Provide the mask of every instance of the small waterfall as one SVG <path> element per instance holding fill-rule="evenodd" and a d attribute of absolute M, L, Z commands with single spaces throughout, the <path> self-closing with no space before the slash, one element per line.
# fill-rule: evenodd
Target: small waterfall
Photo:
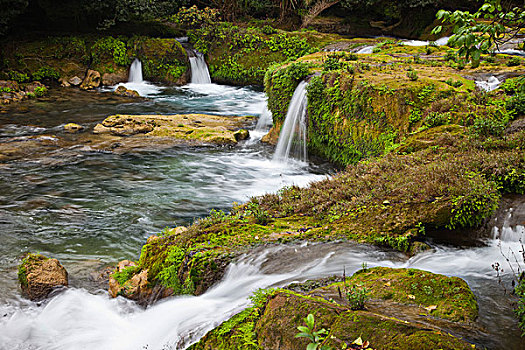
<path fill-rule="evenodd" d="M 255 130 L 258 131 L 267 131 L 268 129 L 272 124 L 272 115 L 271 110 L 270 112 L 266 106 L 265 107 L 263 111 L 258 120 Z"/>
<path fill-rule="evenodd" d="M 290 102 L 285 120 L 280 133 L 275 153 L 273 157 L 274 160 L 282 162 L 287 162 L 291 156 L 305 162 L 307 161 L 306 134 L 307 128 L 306 124 L 307 106 L 307 93 L 306 88 L 308 84 L 306 82 L 302 81 L 297 87 Z"/>
<path fill-rule="evenodd" d="M 476 86 L 485 91 L 488 92 L 492 91 L 496 89 L 500 86 L 502 82 L 498 78 L 494 76 L 491 76 L 486 80 L 475 81 Z"/>
<path fill-rule="evenodd" d="M 140 60 L 136 58 L 135 58 L 130 67 L 129 73 L 128 82 L 135 83 L 142 83 L 143 81 L 142 68 L 142 64 Z"/>
<path fill-rule="evenodd" d="M 203 54 L 193 49 L 193 54 L 189 57 L 191 68 L 191 84 L 211 84 L 211 80 L 207 65 L 204 58 Z"/>

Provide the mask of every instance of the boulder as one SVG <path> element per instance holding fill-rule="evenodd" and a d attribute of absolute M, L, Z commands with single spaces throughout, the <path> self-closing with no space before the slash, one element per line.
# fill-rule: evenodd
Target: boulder
<path fill-rule="evenodd" d="M 18 269 L 18 278 L 23 292 L 32 300 L 37 301 L 46 298 L 54 289 L 65 286 L 68 286 L 68 276 L 67 272 L 57 259 L 51 259 L 39 254 L 35 254 L 29 253 L 23 260 Z"/>
<path fill-rule="evenodd" d="M 85 77 L 80 86 L 81 89 L 87 90 L 96 88 L 100 86 L 101 84 L 101 76 L 99 72 L 97 71 L 92 70 L 88 70 Z"/>
<path fill-rule="evenodd" d="M 128 97 L 140 97 L 139 93 L 138 92 L 134 90 L 128 89 L 124 86 L 119 86 L 114 92 L 116 95 Z"/>
<path fill-rule="evenodd" d="M 69 123 L 65 125 L 64 126 L 64 132 L 69 133 L 77 133 L 83 130 L 84 128 L 84 127 L 78 124 L 74 123 Z"/>
<path fill-rule="evenodd" d="M 74 86 L 78 86 L 82 83 L 82 79 L 77 76 L 73 76 L 67 81 L 70 85 Z"/>
<path fill-rule="evenodd" d="M 0 88 L 9 89 L 13 91 L 17 91 L 21 89 L 16 81 L 6 80 L 0 80 Z"/>
<path fill-rule="evenodd" d="M 60 78 L 59 80 L 59 84 L 60 83 L 62 87 L 69 87 L 72 85 L 64 78 Z"/>
<path fill-rule="evenodd" d="M 119 72 L 115 73 L 104 73 L 102 76 L 102 85 L 107 86 L 111 86 L 115 85 L 119 83 L 126 82 L 128 78 L 126 72 L 117 73 Z"/>

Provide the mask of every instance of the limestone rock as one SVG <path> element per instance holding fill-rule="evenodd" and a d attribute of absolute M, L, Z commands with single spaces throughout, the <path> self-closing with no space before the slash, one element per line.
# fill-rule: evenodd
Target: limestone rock
<path fill-rule="evenodd" d="M 84 127 L 78 124 L 74 123 L 69 123 L 65 125 L 64 126 L 64 132 L 69 133 L 77 133 L 83 130 L 84 128 Z"/>
<path fill-rule="evenodd" d="M 117 95 L 128 97 L 140 97 L 140 96 L 138 92 L 134 90 L 128 89 L 124 86 L 120 86 L 113 92 Z"/>
<path fill-rule="evenodd" d="M 77 76 L 73 76 L 75 77 L 70 78 L 67 82 L 73 86 L 78 86 L 82 83 L 82 79 Z"/>
<path fill-rule="evenodd" d="M 81 89 L 87 90 L 96 88 L 100 86 L 101 84 L 101 76 L 99 72 L 97 71 L 92 70 L 88 70 L 85 77 L 80 86 Z"/>
<path fill-rule="evenodd" d="M 32 300 L 41 300 L 47 297 L 51 291 L 62 286 L 68 286 L 68 274 L 64 267 L 59 263 L 57 259 L 50 259 L 41 255 L 32 253 L 27 255 L 19 266 L 18 277 L 23 292 Z"/>
<path fill-rule="evenodd" d="M 64 78 L 60 78 L 59 80 L 59 84 L 60 83 L 62 87 L 69 87 L 72 85 Z"/>
<path fill-rule="evenodd" d="M 189 142 L 193 144 L 215 144 L 220 145 L 231 144 L 235 144 L 240 140 L 247 138 L 249 135 L 247 131 L 239 128 L 253 121 L 253 117 L 245 117 L 219 116 L 199 114 L 189 114 L 187 115 L 114 115 L 107 118 L 101 123 L 96 125 L 94 129 L 94 134 L 109 134 L 119 136 L 146 136 L 153 139 L 164 140 L 176 140 Z"/>
<path fill-rule="evenodd" d="M 115 85 L 119 83 L 126 82 L 127 80 L 127 74 L 124 72 L 120 73 L 116 72 L 118 73 L 104 73 L 102 76 L 102 85 L 107 86 L 111 86 Z"/>

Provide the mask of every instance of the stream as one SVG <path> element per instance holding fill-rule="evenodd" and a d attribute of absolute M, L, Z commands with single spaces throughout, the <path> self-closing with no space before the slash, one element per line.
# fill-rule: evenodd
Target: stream
<path fill-rule="evenodd" d="M 182 349 L 195 342 L 208 331 L 249 304 L 248 296 L 257 289 L 342 273 L 343 266 L 349 274 L 359 269 L 365 261 L 369 266 L 412 267 L 460 277 L 467 281 L 477 297 L 480 308 L 479 326 L 484 330 L 471 339 L 483 347 L 495 349 L 525 349 L 513 312 L 513 299 L 504 293 L 490 264 L 502 260 L 501 251 L 520 251 L 519 238 L 524 238 L 523 226 L 510 227 L 503 222 L 500 231 L 510 233 L 499 239 L 487 238 L 483 247 L 455 247 L 434 244 L 434 249 L 409 259 L 404 254 L 371 246 L 346 243 L 304 244 L 262 247 L 231 264 L 223 280 L 202 295 L 172 297 L 144 309 L 123 298 L 111 299 L 96 281 L 93 273 L 122 259 L 136 259 L 147 237 L 169 226 L 187 225 L 197 218 L 206 216 L 211 209 L 229 210 L 234 202 L 243 202 L 253 196 L 275 191 L 284 186 L 294 184 L 303 186 L 332 174 L 335 170 L 331 165 L 319 160 L 283 163 L 272 161 L 273 148 L 259 142 L 263 131 L 252 131 L 250 139 L 235 147 L 174 147 L 160 151 L 148 150 L 119 154 L 74 148 L 41 157 L 8 162 L 0 165 L 0 313 L 0 349 Z M 124 103 L 107 93 L 87 93 L 74 90 L 55 89 L 46 99 L 26 101 L 0 115 L 0 141 L 13 137 L 28 137 L 36 135 L 61 135 L 64 123 L 75 122 L 91 128 L 110 114 L 140 114 L 207 113 L 225 115 L 262 115 L 267 107 L 264 93 L 255 89 L 205 84 L 192 84 L 182 87 L 165 87 L 144 83 L 136 88 L 151 99 Z M 22 298 L 17 283 L 17 267 L 21 255 L 29 250 L 59 259 L 69 272 L 70 288 L 44 302 L 35 303 Z M 505 269 L 504 282 L 510 282 L 509 269 Z"/>

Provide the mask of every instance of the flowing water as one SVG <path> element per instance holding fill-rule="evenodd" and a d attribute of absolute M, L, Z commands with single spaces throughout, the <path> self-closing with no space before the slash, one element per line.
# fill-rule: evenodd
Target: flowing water
<path fill-rule="evenodd" d="M 61 130 L 65 123 L 76 122 L 90 128 L 106 116 L 115 113 L 143 114 L 156 113 L 209 113 L 225 115 L 255 115 L 261 118 L 251 140 L 237 147 L 211 148 L 175 148 L 159 151 L 140 151 L 123 154 L 97 152 L 75 147 L 39 157 L 0 164 L 0 349 L 181 349 L 196 341 L 207 331 L 248 305 L 248 297 L 255 289 L 341 273 L 344 266 L 349 274 L 366 262 L 369 266 L 414 267 L 464 278 L 474 291 L 480 306 L 480 326 L 486 329 L 472 339 L 489 348 L 519 349 L 523 347 L 512 311 L 512 299 L 503 293 L 490 266 L 494 261 L 502 261 L 501 251 L 520 250 L 519 238 L 523 238 L 523 228 L 508 219 L 493 233 L 504 240 L 489 239 L 486 246 L 470 248 L 440 246 L 409 259 L 400 253 L 371 246 L 343 243 L 290 245 L 260 248 L 230 266 L 223 280 L 201 296 L 172 297 L 144 309 L 123 298 L 111 299 L 94 281 L 91 272 L 124 258 L 136 259 L 145 239 L 165 227 L 188 224 L 195 218 L 204 216 L 212 209 L 230 209 L 233 201 L 244 201 L 254 195 L 275 191 L 284 185 L 295 184 L 304 185 L 310 181 L 323 178 L 333 169 L 329 165 L 292 161 L 281 163 L 272 161 L 273 149 L 257 141 L 269 123 L 264 93 L 252 89 L 205 84 L 192 84 L 179 88 L 156 87 L 149 94 L 150 99 L 125 103 L 107 93 L 87 93 L 74 90 L 52 90 L 50 98 L 27 101 L 0 114 L 0 142 L 37 135 L 54 135 L 66 137 Z M 70 272 L 70 288 L 44 302 L 34 303 L 22 298 L 16 282 L 16 269 L 20 256 L 27 251 L 36 251 L 59 259 Z M 306 102 L 302 98 L 297 109 L 304 109 Z M 509 275 L 507 271 L 503 277 L 508 283 Z"/>
<path fill-rule="evenodd" d="M 207 65 L 204 58 L 203 54 L 195 50 L 193 50 L 189 58 L 191 67 L 191 84 L 210 84 L 211 80 Z"/>
<path fill-rule="evenodd" d="M 306 118 L 307 112 L 307 92 L 306 88 L 308 84 L 304 81 L 301 81 L 294 92 L 288 108 L 287 114 L 280 132 L 279 137 L 274 156 L 274 160 L 284 163 L 288 162 L 292 159 L 307 162 L 307 156 L 306 142 L 307 130 Z"/>

